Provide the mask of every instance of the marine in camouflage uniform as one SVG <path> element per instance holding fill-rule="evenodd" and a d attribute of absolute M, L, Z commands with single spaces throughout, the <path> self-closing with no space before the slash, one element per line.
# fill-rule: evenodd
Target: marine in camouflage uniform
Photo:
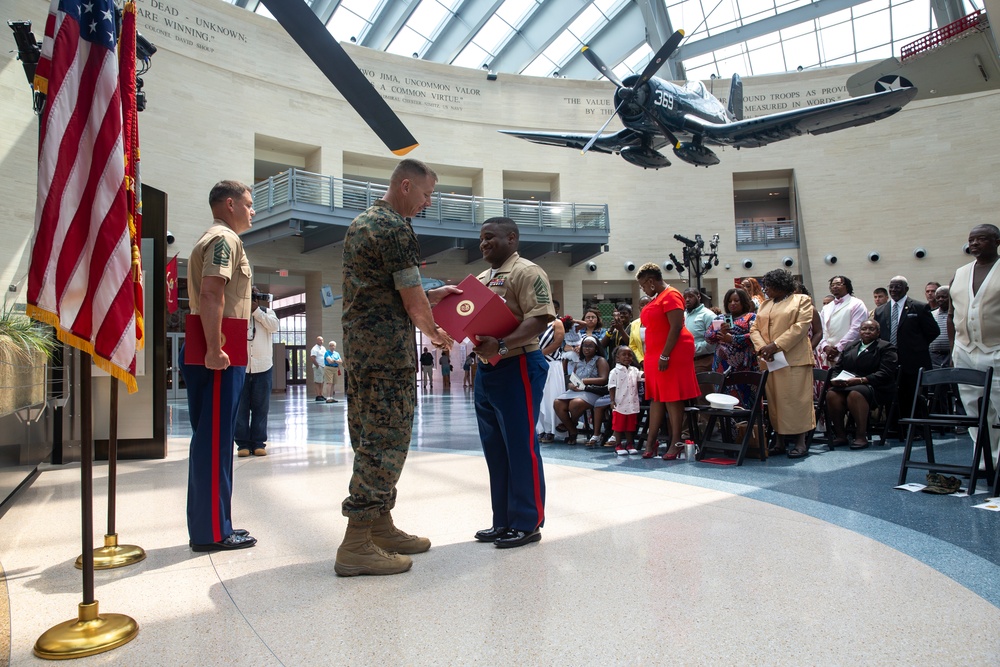
<path fill-rule="evenodd" d="M 343 504 L 343 515 L 368 521 L 395 507 L 396 485 L 409 450 L 416 397 L 415 373 L 416 361 L 415 329 L 403 305 L 398 289 L 422 285 L 419 270 L 419 242 L 410 224 L 381 199 L 354 220 L 347 233 L 344 246 L 344 309 L 342 318 L 346 364 L 349 371 L 347 384 L 349 433 L 355 458 L 350 494 Z"/>
<path fill-rule="evenodd" d="M 404 159 L 394 170 L 387 193 L 351 223 L 344 241 L 343 323 L 349 434 L 355 457 L 348 497 L 343 501 L 342 512 L 350 520 L 344 541 L 338 550 L 335 571 L 342 576 L 365 574 L 392 574 L 407 571 L 413 563 L 407 555 L 429 550 L 430 540 L 407 534 L 395 528 L 390 513 L 396 502 L 396 486 L 408 453 L 416 398 L 415 373 L 416 363 L 415 324 L 439 348 L 453 343 L 434 323 L 429 304 L 458 289 L 449 285 L 424 295 L 419 270 L 419 242 L 407 218 L 428 207 L 437 177 L 424 163 Z"/>

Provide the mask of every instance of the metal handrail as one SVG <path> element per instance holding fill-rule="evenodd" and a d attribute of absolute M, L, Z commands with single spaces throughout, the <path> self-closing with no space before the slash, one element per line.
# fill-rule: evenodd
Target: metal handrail
<path fill-rule="evenodd" d="M 592 204 L 502 199 L 434 192 L 431 205 L 417 217 L 424 223 L 468 224 L 478 226 L 491 217 L 500 216 L 510 217 L 522 227 L 534 227 L 540 230 L 555 228 L 609 232 L 608 206 L 604 204 Z M 314 205 L 330 210 L 341 209 L 363 211 L 386 193 L 387 185 L 334 177 L 293 168 L 253 185 L 254 206 L 258 213 L 286 204 Z"/>
<path fill-rule="evenodd" d="M 796 220 L 787 220 L 783 221 L 736 222 L 735 228 L 737 249 L 750 247 L 775 246 L 789 247 L 793 245 L 797 247 L 799 243 L 797 224 Z"/>
<path fill-rule="evenodd" d="M 901 48 L 900 61 L 905 61 L 914 56 L 934 48 L 968 30 L 978 27 L 987 22 L 987 17 L 983 10 L 978 10 L 970 14 L 937 29 Z"/>

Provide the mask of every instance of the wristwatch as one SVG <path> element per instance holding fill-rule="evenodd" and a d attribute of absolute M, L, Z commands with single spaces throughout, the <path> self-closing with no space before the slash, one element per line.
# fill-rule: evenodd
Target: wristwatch
<path fill-rule="evenodd" d="M 503 339 L 498 339 L 498 354 L 502 357 L 507 355 L 509 351 Z"/>

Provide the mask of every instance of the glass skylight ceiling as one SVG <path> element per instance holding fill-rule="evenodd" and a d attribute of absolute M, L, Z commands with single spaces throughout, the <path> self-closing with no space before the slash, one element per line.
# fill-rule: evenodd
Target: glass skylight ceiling
<path fill-rule="evenodd" d="M 517 62 L 505 57 L 515 38 L 523 53 L 526 29 L 544 3 L 559 0 L 504 0 L 486 16 L 477 17 L 463 11 L 470 0 L 414 0 L 408 4 L 397 0 L 307 0 L 336 38 L 402 55 L 424 58 L 437 38 L 447 31 L 450 37 L 461 31 L 458 47 L 446 55 L 433 54 L 436 60 L 447 57 L 450 64 L 471 68 L 492 67 L 495 61 L 504 63 L 503 70 L 538 76 L 558 76 L 561 69 L 598 33 L 623 29 L 614 20 L 625 10 L 637 10 L 632 0 L 594 0 L 589 3 L 565 3 L 576 15 L 566 15 L 564 23 L 552 26 L 547 39 L 531 46 L 535 52 Z M 900 47 L 938 27 L 928 0 L 871 0 L 843 10 L 688 58 L 682 62 L 688 79 L 728 78 L 733 72 L 746 76 L 881 59 L 899 55 Z M 683 28 L 687 34 L 682 46 L 731 31 L 812 3 L 808 0 L 667 0 L 666 7 L 673 29 Z M 621 78 L 642 70 L 654 53 L 648 43 L 628 53 L 600 54 Z M 259 0 L 224 0 L 266 16 L 270 14 Z M 982 7 L 982 0 L 967 1 L 968 11 Z M 367 37 L 377 34 L 379 44 L 365 42 Z M 531 27 L 536 42 L 539 26 Z"/>

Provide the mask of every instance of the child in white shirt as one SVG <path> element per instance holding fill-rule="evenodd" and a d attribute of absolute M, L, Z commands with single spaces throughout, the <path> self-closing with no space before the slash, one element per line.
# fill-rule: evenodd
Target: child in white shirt
<path fill-rule="evenodd" d="M 634 438 L 637 426 L 640 403 L 638 388 L 641 372 L 636 366 L 636 359 L 631 349 L 625 345 L 617 347 L 614 354 L 616 365 L 607 378 L 612 410 L 612 429 L 619 444 L 616 448 L 616 454 L 620 456 L 639 453 L 635 446 Z"/>

